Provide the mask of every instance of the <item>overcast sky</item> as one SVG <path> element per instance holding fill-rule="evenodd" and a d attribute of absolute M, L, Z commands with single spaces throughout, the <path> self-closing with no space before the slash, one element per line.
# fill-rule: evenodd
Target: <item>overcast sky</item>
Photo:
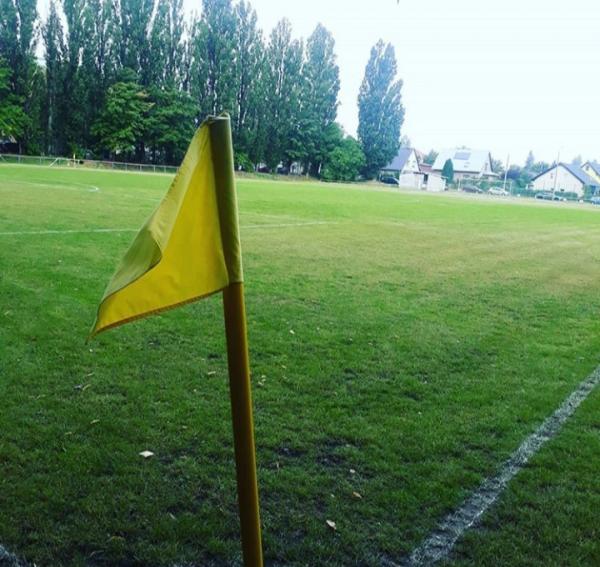
<path fill-rule="evenodd" d="M 552 161 L 560 150 L 561 160 L 568 161 L 579 153 L 585 158 L 600 158 L 600 0 L 251 0 L 266 36 L 279 19 L 286 17 L 291 21 L 295 36 L 307 38 L 319 21 L 334 34 L 341 78 L 340 104 L 338 118 L 348 133 L 355 134 L 358 120 L 356 99 L 371 46 L 380 38 L 395 45 L 399 74 L 404 82 L 402 92 L 406 113 L 402 134 L 407 134 L 415 147 L 423 151 L 463 145 L 473 148 L 489 149 L 495 158 L 504 160 L 509 152 L 513 161 L 523 162 L 530 148 L 537 158 Z M 200 0 L 184 0 L 189 12 L 200 5 Z"/>

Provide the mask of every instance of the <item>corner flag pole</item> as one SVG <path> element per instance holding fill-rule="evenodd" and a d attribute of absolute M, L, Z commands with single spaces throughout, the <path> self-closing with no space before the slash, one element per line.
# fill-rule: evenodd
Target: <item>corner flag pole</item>
<path fill-rule="evenodd" d="M 223 299 L 228 361 L 237 481 L 242 547 L 245 567 L 262 567 L 263 563 L 256 468 L 255 450 L 248 350 L 246 330 L 246 321 L 243 283 L 232 283 L 223 290 Z"/>

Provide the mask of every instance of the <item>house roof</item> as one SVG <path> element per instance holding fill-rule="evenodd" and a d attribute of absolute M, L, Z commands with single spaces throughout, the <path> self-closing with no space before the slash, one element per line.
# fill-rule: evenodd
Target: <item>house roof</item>
<path fill-rule="evenodd" d="M 400 148 L 395 158 L 386 166 L 383 169 L 387 170 L 402 171 L 414 149 L 412 148 Z"/>
<path fill-rule="evenodd" d="M 598 175 L 600 175 L 600 164 L 594 161 L 589 161 L 584 164 L 584 166 L 589 165 L 594 172 Z"/>
<path fill-rule="evenodd" d="M 574 164 L 568 164 L 563 162 L 559 162 L 558 166 L 561 166 L 571 173 L 575 177 L 582 183 L 585 185 L 598 186 L 598 182 L 592 178 L 586 173 L 582 169 L 580 165 Z M 551 171 L 557 167 L 555 164 L 533 178 L 532 181 Z"/>
<path fill-rule="evenodd" d="M 484 164 L 488 161 L 490 166 L 489 173 L 492 173 L 491 166 L 491 156 L 489 151 L 485 150 L 478 150 L 453 148 L 441 150 L 436 159 L 433 165 L 433 170 L 442 170 L 445 163 L 448 159 L 452 160 L 454 172 L 469 173 L 479 173 L 484 170 Z"/>

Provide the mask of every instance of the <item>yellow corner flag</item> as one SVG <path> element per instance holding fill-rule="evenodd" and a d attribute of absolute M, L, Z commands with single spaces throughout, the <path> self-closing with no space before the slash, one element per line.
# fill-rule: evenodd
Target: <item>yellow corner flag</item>
<path fill-rule="evenodd" d="M 165 197 L 138 234 L 109 284 L 99 307 L 91 335 L 141 317 L 193 301 L 222 290 L 227 347 L 242 547 L 245 567 L 259 567 L 263 565 L 250 380 L 237 205 L 234 180 L 233 157 L 229 116 L 209 117 L 196 132 L 175 178 Z"/>
<path fill-rule="evenodd" d="M 98 311 L 92 335 L 135 319 L 204 297 L 221 290 L 231 283 L 243 282 L 233 167 L 232 147 L 228 115 L 208 118 L 199 128 L 193 138 L 178 172 L 162 202 L 141 229 L 108 285 Z"/>

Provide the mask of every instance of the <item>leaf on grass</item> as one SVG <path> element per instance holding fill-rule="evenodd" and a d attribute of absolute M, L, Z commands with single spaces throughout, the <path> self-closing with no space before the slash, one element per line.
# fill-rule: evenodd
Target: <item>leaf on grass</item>
<path fill-rule="evenodd" d="M 216 374 L 216 371 L 208 371 L 207 374 L 207 376 L 212 376 Z"/>
<path fill-rule="evenodd" d="M 289 332 L 290 334 L 295 335 L 295 333 L 293 329 L 290 329 Z"/>
<path fill-rule="evenodd" d="M 362 495 L 359 493 L 355 491 L 353 491 L 352 494 L 353 497 L 357 499 L 362 499 Z"/>
<path fill-rule="evenodd" d="M 335 522 L 331 520 L 326 520 L 326 525 L 334 531 L 338 530 Z"/>
<path fill-rule="evenodd" d="M 354 474 L 352 475 L 356 474 L 356 470 L 351 468 L 352 469 L 349 469 L 350 474 Z"/>
<path fill-rule="evenodd" d="M 146 459 L 151 457 L 154 456 L 154 453 L 148 450 L 147 450 L 140 452 L 139 455 Z"/>

